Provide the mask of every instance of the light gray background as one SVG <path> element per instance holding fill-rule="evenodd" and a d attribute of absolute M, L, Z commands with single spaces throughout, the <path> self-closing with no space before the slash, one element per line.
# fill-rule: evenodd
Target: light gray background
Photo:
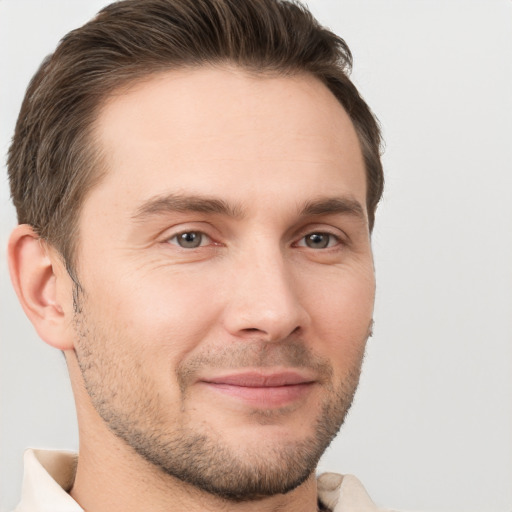
<path fill-rule="evenodd" d="M 357 474 L 378 503 L 400 509 L 426 511 L 483 512 L 512 511 L 512 99 L 512 2 L 508 0 L 318 0 L 309 2 L 317 17 L 347 40 L 355 56 L 354 80 L 381 120 L 387 147 L 384 158 L 387 180 L 385 198 L 379 210 L 374 239 L 378 285 L 375 336 L 370 341 L 361 386 L 345 427 L 322 461 L 320 469 Z M 77 438 L 72 399 L 62 356 L 39 340 L 20 309 L 8 281 L 4 252 L 8 234 L 15 222 L 3 169 L 0 179 L 0 273 L 1 377 L 0 511 L 5 512 L 17 502 L 22 474 L 21 457 L 26 446 L 76 449 Z M 3 161 L 26 85 L 44 56 L 52 50 L 60 37 L 92 16 L 106 1 L 0 0 L 0 151 Z"/>

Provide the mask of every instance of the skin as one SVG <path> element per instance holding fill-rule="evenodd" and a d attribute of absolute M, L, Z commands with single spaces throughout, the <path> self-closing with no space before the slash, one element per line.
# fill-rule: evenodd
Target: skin
<path fill-rule="evenodd" d="M 319 422 L 335 416 L 326 445 L 341 423 L 354 393 L 372 319 L 375 283 L 367 219 L 365 170 L 358 140 L 349 117 L 327 88 L 310 76 L 277 77 L 255 76 L 232 68 L 203 68 L 162 73 L 115 95 L 104 104 L 94 131 L 105 158 L 106 175 L 87 197 L 80 217 L 77 273 L 82 289 L 77 306 L 73 307 L 73 285 L 57 253 L 26 226 L 17 227 L 10 243 L 11 273 L 23 306 L 44 340 L 65 351 L 76 401 L 80 433 L 80 458 L 71 495 L 87 510 L 282 510 L 316 511 L 316 484 L 313 472 L 288 493 L 234 500 L 203 491 L 161 470 L 130 447 L 125 439 L 134 428 L 157 434 L 166 444 L 183 433 L 202 435 L 243 466 L 265 469 L 266 461 L 275 461 L 274 470 L 287 459 L 280 454 L 312 443 Z M 180 236 L 186 233 L 185 242 L 200 238 L 198 247 L 180 247 Z M 277 380 L 290 379 L 290 373 L 301 382 L 284 389 Z M 235 385 L 225 382 L 234 375 Z"/>

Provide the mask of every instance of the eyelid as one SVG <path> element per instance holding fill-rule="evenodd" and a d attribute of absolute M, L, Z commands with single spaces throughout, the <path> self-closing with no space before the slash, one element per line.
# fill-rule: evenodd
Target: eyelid
<path fill-rule="evenodd" d="M 200 232 L 206 234 L 210 233 L 214 228 L 211 223 L 200 220 L 184 220 L 186 219 L 173 223 L 166 223 L 159 232 L 159 237 L 163 239 L 172 237 L 181 233 L 192 232 Z"/>

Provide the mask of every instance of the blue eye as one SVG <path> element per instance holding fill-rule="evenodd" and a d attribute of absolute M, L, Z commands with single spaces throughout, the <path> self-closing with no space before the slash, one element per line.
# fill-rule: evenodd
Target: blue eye
<path fill-rule="evenodd" d="M 299 245 L 308 247 L 314 249 L 323 249 L 331 247 L 335 245 L 339 242 L 339 239 L 335 236 L 329 233 L 315 232 L 307 235 L 302 239 Z"/>
<path fill-rule="evenodd" d="M 180 246 L 180 247 L 190 249 L 196 248 L 202 246 L 208 239 L 208 237 L 202 233 L 197 231 L 191 231 L 187 232 L 184 232 L 176 235 L 169 240 L 170 242 Z"/>

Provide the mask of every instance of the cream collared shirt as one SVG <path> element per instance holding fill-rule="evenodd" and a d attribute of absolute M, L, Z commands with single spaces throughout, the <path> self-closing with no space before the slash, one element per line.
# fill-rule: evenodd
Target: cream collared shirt
<path fill-rule="evenodd" d="M 67 493 L 73 484 L 77 462 L 77 455 L 69 452 L 38 450 L 28 450 L 24 454 L 24 474 L 21 500 L 14 512 L 84 512 L 78 503 Z M 324 473 L 318 479 L 318 490 L 320 501 L 334 512 L 386 512 L 376 507 L 357 478 L 351 475 L 341 475 L 333 473 Z"/>

